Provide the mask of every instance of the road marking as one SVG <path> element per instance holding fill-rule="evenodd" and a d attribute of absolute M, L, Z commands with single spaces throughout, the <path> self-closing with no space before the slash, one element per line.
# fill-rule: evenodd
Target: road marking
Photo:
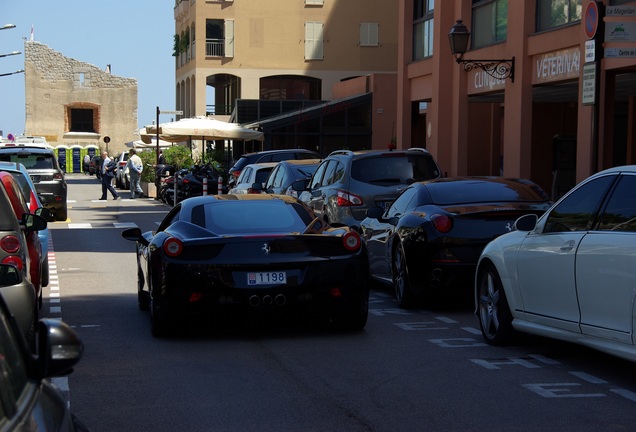
<path fill-rule="evenodd" d="M 132 222 L 125 222 L 121 223 L 113 223 L 114 227 L 117 228 L 137 228 L 138 226 L 138 225 Z"/>
<path fill-rule="evenodd" d="M 629 390 L 618 388 L 620 389 L 611 389 L 610 392 L 612 392 L 621 396 L 631 401 L 636 402 L 636 393 L 633 392 Z"/>
<path fill-rule="evenodd" d="M 479 342 L 475 339 L 471 338 L 447 338 L 443 339 L 430 339 L 429 342 L 433 343 L 441 347 L 446 348 L 452 348 L 475 347 L 481 347 L 488 346 L 487 344 Z"/>
<path fill-rule="evenodd" d="M 397 326 L 403 330 L 408 330 L 406 331 L 415 330 L 448 330 L 448 327 L 434 327 L 438 324 L 434 322 L 409 322 L 405 323 L 392 323 Z"/>
<path fill-rule="evenodd" d="M 69 223 L 68 226 L 68 228 L 73 229 L 88 229 L 92 228 L 92 225 L 89 223 Z"/>
<path fill-rule="evenodd" d="M 518 358 L 510 357 L 511 358 L 495 359 L 491 360 L 479 359 L 469 359 L 474 363 L 486 369 L 493 370 L 503 369 L 499 366 L 507 365 L 511 365 L 520 366 L 524 367 L 528 369 L 532 369 L 541 368 L 541 366 L 535 364 L 529 361 L 522 358 Z"/>
<path fill-rule="evenodd" d="M 480 335 L 482 334 L 481 330 L 478 329 L 473 327 L 462 327 L 462 331 L 463 330 L 472 334 L 476 335 Z"/>
<path fill-rule="evenodd" d="M 572 398 L 595 397 L 606 397 L 606 395 L 602 393 L 571 393 L 571 388 L 580 386 L 580 383 L 541 383 L 537 384 L 523 384 L 522 386 L 531 391 L 545 398 Z"/>
<path fill-rule="evenodd" d="M 574 372 L 569 372 L 570 374 L 575 376 L 583 380 L 593 384 L 607 384 L 607 381 L 601 379 L 588 374 L 584 372 L 580 372 L 572 371 Z"/>
<path fill-rule="evenodd" d="M 436 317 L 434 318 L 445 323 L 450 324 L 454 324 L 458 323 L 457 321 L 447 317 Z"/>

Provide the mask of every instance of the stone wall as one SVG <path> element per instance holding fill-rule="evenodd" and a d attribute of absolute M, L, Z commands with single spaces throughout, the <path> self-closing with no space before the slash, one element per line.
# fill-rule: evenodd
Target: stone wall
<path fill-rule="evenodd" d="M 51 146 L 79 144 L 83 146 L 96 145 L 103 149 L 107 147 L 102 138 L 111 137 L 108 146 L 109 153 L 115 154 L 126 149 L 125 142 L 136 140 L 138 126 L 137 115 L 138 103 L 137 96 L 138 88 L 136 79 L 119 77 L 90 64 L 66 57 L 43 44 L 33 41 L 25 41 L 25 70 L 26 114 L 25 135 L 45 136 Z M 93 109 L 93 132 L 71 132 L 70 117 L 71 109 Z"/>

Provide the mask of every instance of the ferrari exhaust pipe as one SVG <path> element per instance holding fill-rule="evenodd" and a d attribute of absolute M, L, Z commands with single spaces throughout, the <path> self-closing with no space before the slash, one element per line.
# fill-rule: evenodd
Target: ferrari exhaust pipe
<path fill-rule="evenodd" d="M 271 296 L 269 295 L 265 295 L 262 300 L 264 306 L 265 305 L 271 305 L 273 300 Z"/>
<path fill-rule="evenodd" d="M 254 307 L 258 306 L 260 303 L 260 298 L 256 295 L 252 295 L 249 299 L 249 304 Z"/>
<path fill-rule="evenodd" d="M 276 305 L 281 306 L 285 305 L 286 301 L 286 297 L 282 294 L 278 294 L 275 298 L 275 301 Z"/>

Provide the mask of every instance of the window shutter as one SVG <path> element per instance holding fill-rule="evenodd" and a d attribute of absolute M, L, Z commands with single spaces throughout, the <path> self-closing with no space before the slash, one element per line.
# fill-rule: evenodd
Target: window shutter
<path fill-rule="evenodd" d="M 305 22 L 305 60 L 323 60 L 323 22 Z"/>
<path fill-rule="evenodd" d="M 233 58 L 234 56 L 234 20 L 224 20 L 224 57 L 228 57 Z"/>
<path fill-rule="evenodd" d="M 379 46 L 379 23 L 360 23 L 360 46 Z"/>

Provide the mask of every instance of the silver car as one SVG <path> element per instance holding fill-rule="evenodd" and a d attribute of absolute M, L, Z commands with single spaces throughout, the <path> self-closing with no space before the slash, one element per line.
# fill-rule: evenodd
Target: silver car
<path fill-rule="evenodd" d="M 341 150 L 335 151 L 325 158 L 312 176 L 307 191 L 310 195 L 309 206 L 330 224 L 343 224 L 358 229 L 361 221 L 365 219 L 367 209 L 373 207 L 388 208 L 402 190 L 415 182 L 441 177 L 441 171 L 432 155 L 426 149 L 413 148 L 406 150 L 385 150 L 357 151 Z"/>

